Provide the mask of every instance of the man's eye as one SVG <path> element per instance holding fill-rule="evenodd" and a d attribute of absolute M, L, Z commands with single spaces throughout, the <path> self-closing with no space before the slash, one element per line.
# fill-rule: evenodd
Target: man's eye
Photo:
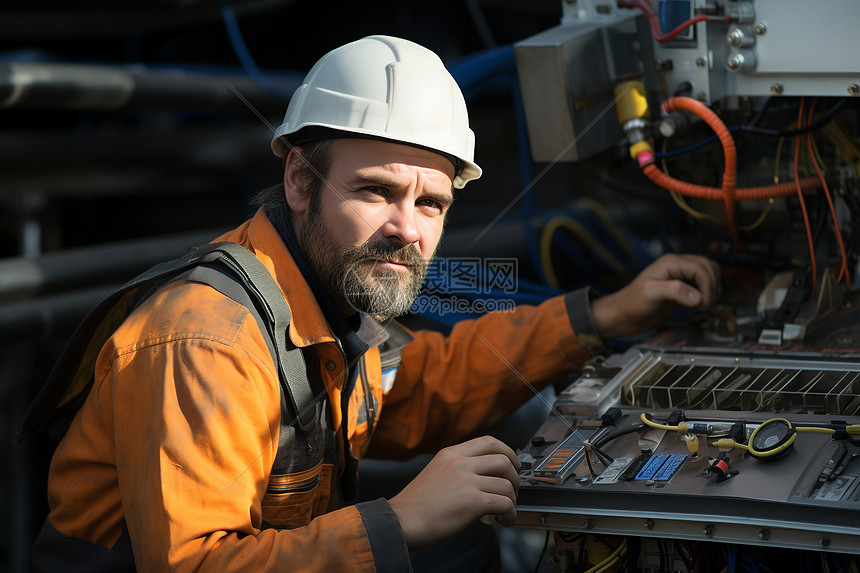
<path fill-rule="evenodd" d="M 441 203 L 435 200 L 429 199 L 423 199 L 418 202 L 419 205 L 429 207 L 439 211 L 440 212 L 444 212 L 445 206 Z"/>

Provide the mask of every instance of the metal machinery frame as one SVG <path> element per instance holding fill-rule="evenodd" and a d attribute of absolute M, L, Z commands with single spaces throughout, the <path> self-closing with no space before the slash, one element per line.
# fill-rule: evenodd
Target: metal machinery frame
<path fill-rule="evenodd" d="M 860 422 L 860 336 L 856 289 L 838 286 L 829 271 L 813 274 L 814 288 L 802 279 L 806 272 L 774 273 L 745 313 L 736 299 L 719 309 L 693 318 L 620 352 L 592 360 L 578 376 L 562 384 L 552 413 L 518 455 L 523 463 L 518 505 L 518 526 L 551 531 L 717 542 L 750 546 L 860 554 L 860 444 L 850 429 Z M 671 96 L 687 96 L 723 114 L 743 109 L 761 110 L 780 98 L 821 97 L 849 99 L 860 94 L 860 37 L 853 30 L 860 19 L 860 4 L 844 0 L 566 0 L 560 25 L 518 43 L 515 48 L 533 158 L 538 162 L 583 161 L 618 145 L 627 133 L 634 159 L 636 143 L 674 137 L 688 120 L 655 112 Z M 636 139 L 615 115 L 619 83 L 640 81 L 648 107 L 635 124 Z M 780 419 L 793 432 L 790 444 L 777 456 L 756 456 L 753 440 L 774 431 L 773 419 Z M 855 193 L 860 169 L 833 153 L 844 178 L 828 177 L 839 196 Z M 556 558 L 557 570 L 583 570 Z M 843 227 L 853 228 L 850 215 L 841 213 Z M 737 447 L 726 446 L 729 433 Z M 785 233 L 782 248 L 793 239 Z"/>

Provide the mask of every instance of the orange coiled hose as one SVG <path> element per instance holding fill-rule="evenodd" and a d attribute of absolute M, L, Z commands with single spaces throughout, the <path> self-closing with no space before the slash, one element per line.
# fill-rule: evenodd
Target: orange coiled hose
<path fill-rule="evenodd" d="M 664 102 L 663 107 L 667 112 L 682 109 L 698 115 L 714 130 L 723 147 L 725 164 L 723 175 L 722 188 L 718 188 L 687 183 L 676 179 L 660 171 L 654 163 L 654 154 L 649 151 L 642 151 L 636 155 L 645 175 L 659 186 L 679 193 L 683 195 L 712 200 L 722 200 L 725 205 L 727 220 L 733 242 L 739 248 L 744 248 L 735 220 L 735 200 L 757 200 L 789 195 L 796 193 L 798 184 L 804 190 L 820 187 L 820 181 L 816 178 L 808 178 L 796 182 L 752 188 L 737 188 L 737 157 L 735 143 L 728 128 L 717 115 L 704 104 L 695 99 L 687 97 L 673 97 Z"/>
<path fill-rule="evenodd" d="M 653 159 L 643 167 L 643 173 L 650 179 L 661 187 L 678 192 L 683 195 L 710 200 L 724 200 L 724 194 L 721 188 L 692 184 L 677 180 L 659 170 L 654 163 Z M 759 187 L 737 188 L 735 194 L 735 200 L 741 201 L 754 200 L 759 200 L 796 194 L 797 186 L 794 181 L 784 183 Z M 813 177 L 800 179 L 801 190 L 805 191 L 821 187 L 820 179 Z"/>

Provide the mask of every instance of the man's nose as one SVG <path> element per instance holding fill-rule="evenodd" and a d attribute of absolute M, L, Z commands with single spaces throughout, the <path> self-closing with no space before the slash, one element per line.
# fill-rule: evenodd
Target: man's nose
<path fill-rule="evenodd" d="M 410 199 L 405 199 L 390 204 L 386 211 L 386 219 L 380 231 L 383 236 L 398 243 L 402 246 L 419 242 L 420 236 L 416 222 L 416 207 L 414 202 Z"/>

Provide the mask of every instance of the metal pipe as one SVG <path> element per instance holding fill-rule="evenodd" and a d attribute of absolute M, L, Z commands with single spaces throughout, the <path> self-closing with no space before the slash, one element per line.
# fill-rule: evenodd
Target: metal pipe
<path fill-rule="evenodd" d="M 43 342 L 60 329 L 70 331 L 78 323 L 103 299 L 119 287 L 121 283 L 103 286 L 46 297 L 35 300 L 0 306 L 0 345 L 25 340 Z"/>
<path fill-rule="evenodd" d="M 168 70 L 154 70 L 146 67 L 71 63 L 0 62 L 0 108 L 24 107 L 29 108 L 103 110 L 114 110 L 123 108 L 176 109 L 190 108 L 201 111 L 222 110 L 246 110 L 248 105 L 261 112 L 284 112 L 285 100 L 263 90 L 246 76 L 236 73 L 200 73 L 180 69 Z M 269 77 L 284 92 L 292 93 L 300 84 L 300 78 Z"/>
<path fill-rule="evenodd" d="M 0 312 L 8 313 L 13 312 L 3 306 L 30 299 L 38 296 L 112 282 L 124 282 L 158 262 L 178 256 L 191 246 L 208 242 L 222 233 L 225 229 L 207 229 L 183 233 L 110 243 L 65 250 L 32 258 L 17 257 L 0 260 Z"/>

